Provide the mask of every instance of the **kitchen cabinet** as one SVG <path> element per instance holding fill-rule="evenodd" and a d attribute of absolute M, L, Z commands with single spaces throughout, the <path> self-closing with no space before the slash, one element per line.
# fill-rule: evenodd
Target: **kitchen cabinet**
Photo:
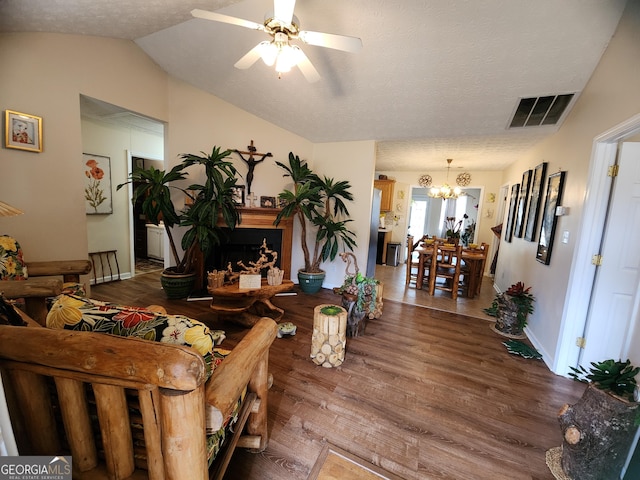
<path fill-rule="evenodd" d="M 382 191 L 381 198 L 381 206 L 380 208 L 381 212 L 388 212 L 393 210 L 393 196 L 394 192 L 395 180 L 388 180 L 390 179 L 383 180 L 377 179 L 379 180 L 374 180 L 374 188 L 380 189 Z"/>
<path fill-rule="evenodd" d="M 147 257 L 156 259 L 160 260 L 164 260 L 164 227 L 149 224 L 145 227 L 147 228 Z"/>

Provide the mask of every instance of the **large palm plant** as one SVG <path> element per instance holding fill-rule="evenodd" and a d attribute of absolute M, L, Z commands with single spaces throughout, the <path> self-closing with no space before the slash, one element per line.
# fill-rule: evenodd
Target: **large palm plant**
<path fill-rule="evenodd" d="M 351 250 L 356 246 L 355 233 L 347 228 L 347 224 L 353 220 L 347 218 L 349 214 L 345 201 L 353 201 L 353 196 L 350 191 L 351 186 L 348 181 L 336 181 L 328 177 L 321 178 L 316 174 L 296 155 L 289 153 L 289 164 L 275 163 L 285 171 L 284 176 L 289 176 L 293 181 L 294 187 L 293 191 L 285 190 L 278 195 L 284 205 L 282 209 L 278 214 L 274 223 L 278 225 L 282 219 L 295 216 L 301 224 L 301 236 L 300 240 L 305 262 L 304 272 L 311 273 L 317 273 L 322 272 L 320 265 L 322 261 L 335 259 L 342 243 L 343 248 Z M 317 228 L 312 253 L 307 242 L 307 234 L 310 224 Z"/>
<path fill-rule="evenodd" d="M 148 222 L 158 225 L 163 222 L 169 241 L 172 255 L 176 266 L 173 270 L 177 273 L 192 273 L 201 254 L 206 258 L 221 240 L 222 228 L 218 223 L 219 216 L 225 225 L 232 229 L 239 223 L 240 215 L 233 200 L 232 193 L 237 181 L 235 167 L 226 158 L 230 156 L 231 150 L 221 151 L 220 147 L 214 146 L 210 155 L 201 151 L 202 155 L 184 154 L 180 155 L 182 162 L 169 171 L 157 170 L 152 166 L 147 169 L 138 169 L 131 173 L 126 183 L 118 185 L 117 190 L 129 183 L 135 184 L 132 203 L 142 199 L 141 208 Z M 194 165 L 203 165 L 205 172 L 205 184 L 192 184 L 186 189 L 170 184 L 188 177 L 186 169 Z M 171 198 L 171 189 L 177 189 L 192 201 L 182 212 L 177 213 Z M 188 227 L 180 243 L 185 254 L 180 259 L 172 233 L 172 228 L 177 225 Z"/>

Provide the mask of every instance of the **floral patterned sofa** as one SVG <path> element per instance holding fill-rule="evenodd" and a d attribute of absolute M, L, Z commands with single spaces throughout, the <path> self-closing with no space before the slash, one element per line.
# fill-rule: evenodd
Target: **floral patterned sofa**
<path fill-rule="evenodd" d="M 230 352 L 216 346 L 225 337 L 222 332 L 209 330 L 204 324 L 183 316 L 101 302 L 70 295 L 61 295 L 52 306 L 46 318 L 47 329 L 19 311 L 28 326 L 0 325 L 0 366 L 15 435 L 22 455 L 72 455 L 75 479 L 111 478 L 188 479 L 222 478 L 235 446 L 261 451 L 267 447 L 267 394 L 269 386 L 268 353 L 277 331 L 275 321 L 262 318 Z M 220 451 L 221 441 L 226 438 L 225 447 Z"/>

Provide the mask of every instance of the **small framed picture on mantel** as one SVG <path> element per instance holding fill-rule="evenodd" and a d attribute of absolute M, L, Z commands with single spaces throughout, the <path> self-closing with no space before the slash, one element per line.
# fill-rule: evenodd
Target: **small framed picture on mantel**
<path fill-rule="evenodd" d="M 260 207 L 263 208 L 275 208 L 276 206 L 276 202 L 275 197 L 269 196 L 261 196 L 260 199 Z"/>
<path fill-rule="evenodd" d="M 233 189 L 233 200 L 236 205 L 241 207 L 245 206 L 245 186 L 243 185 L 236 185 Z"/>

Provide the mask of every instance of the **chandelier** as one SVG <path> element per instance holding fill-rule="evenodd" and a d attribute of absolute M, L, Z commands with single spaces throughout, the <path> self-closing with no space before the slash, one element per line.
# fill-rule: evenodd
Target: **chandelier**
<path fill-rule="evenodd" d="M 431 197 L 436 198 L 440 198 L 444 200 L 451 199 L 457 199 L 462 193 L 459 187 L 452 188 L 449 184 L 449 172 L 451 163 L 454 159 L 447 159 L 447 181 L 440 187 L 432 187 L 428 194 Z"/>
<path fill-rule="evenodd" d="M 273 66 L 275 63 L 275 69 L 279 76 L 283 73 L 289 72 L 293 66 L 297 65 L 301 58 L 302 50 L 297 46 L 292 46 L 289 42 L 289 38 L 285 33 L 277 32 L 274 36 L 274 41 L 264 41 L 259 44 L 259 49 L 260 55 L 264 63 L 268 66 Z"/>

